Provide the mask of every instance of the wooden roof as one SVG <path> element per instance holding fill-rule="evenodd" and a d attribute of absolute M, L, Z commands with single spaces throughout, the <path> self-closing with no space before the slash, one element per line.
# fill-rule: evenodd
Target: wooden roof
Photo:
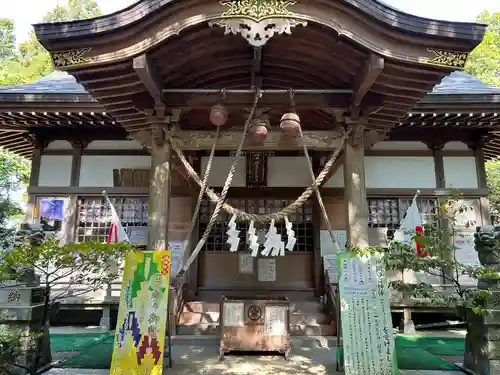
<path fill-rule="evenodd" d="M 112 114 L 105 112 L 105 108 L 86 92 L 85 88 L 76 82 L 75 78 L 65 72 L 56 72 L 40 80 L 30 84 L 15 86 L 0 86 L 0 145 L 27 157 L 31 155 L 33 147 L 29 134 L 39 134 L 47 138 L 60 136 L 66 133 L 84 138 L 100 137 L 101 139 L 127 137 L 126 133 Z M 393 133 L 404 131 L 410 136 L 416 131 L 431 129 L 449 130 L 454 132 L 466 130 L 465 137 L 475 132 L 490 132 L 491 136 L 485 149 L 486 156 L 491 159 L 500 155 L 500 132 L 500 111 L 500 88 L 486 84 L 462 72 L 453 72 L 439 84 L 396 124 Z M 331 126 L 328 117 L 325 113 L 323 118 L 314 118 L 316 129 L 326 129 Z M 206 125 L 206 110 L 196 110 L 201 124 Z M 280 119 L 270 118 L 276 123 Z M 417 138 L 425 133 L 420 133 Z"/>
<path fill-rule="evenodd" d="M 39 41 L 50 51 L 56 68 L 68 71 L 90 96 L 89 103 L 96 104 L 114 121 L 131 136 L 151 131 L 152 120 L 145 110 L 165 105 L 167 113 L 178 109 L 182 110 L 181 126 L 187 129 L 207 128 L 209 107 L 221 100 L 221 93 L 169 93 L 164 89 L 248 89 L 252 86 L 269 89 L 335 90 L 324 94 L 297 94 L 295 100 L 305 129 L 329 129 L 340 125 L 345 117 L 365 117 L 373 130 L 386 132 L 404 122 L 406 114 L 444 77 L 454 70 L 462 68 L 468 54 L 483 38 L 485 25 L 436 21 L 408 15 L 373 0 L 346 0 L 341 2 L 321 0 L 270 2 L 275 7 L 268 9 L 284 17 L 267 24 L 267 33 L 272 36 L 263 47 L 253 48 L 247 41 L 258 30 L 253 27 L 266 17 L 243 19 L 249 29 L 246 39 L 239 35 L 243 30 L 228 29 L 227 19 L 241 19 L 244 13 L 238 13 L 238 2 L 209 0 L 143 0 L 117 13 L 84 21 L 34 25 Z M 230 123 L 240 127 L 252 102 L 252 94 L 226 95 L 225 103 L 230 110 Z M 275 124 L 282 113 L 290 107 L 288 95 L 263 94 L 260 105 Z M 294 19 L 287 29 L 279 29 L 280 21 Z M 210 22 L 223 23 L 227 28 L 209 27 Z M 258 7 L 267 6 L 262 2 L 258 2 Z"/>

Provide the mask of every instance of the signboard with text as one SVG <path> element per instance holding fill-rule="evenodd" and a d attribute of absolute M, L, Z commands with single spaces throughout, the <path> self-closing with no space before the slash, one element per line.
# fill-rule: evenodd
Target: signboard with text
<path fill-rule="evenodd" d="M 382 254 L 362 255 L 351 252 L 343 252 L 338 254 L 338 262 L 339 283 L 344 366 L 346 375 L 380 375 L 398 375 L 398 369 L 395 351 L 395 346 L 389 301 L 388 284 L 385 269 L 382 262 Z"/>
<path fill-rule="evenodd" d="M 126 256 L 117 322 L 110 375 L 138 374 L 161 375 L 163 363 L 166 329 L 166 318 L 168 310 L 168 298 L 170 281 L 171 257 L 171 251 L 132 251 Z"/>

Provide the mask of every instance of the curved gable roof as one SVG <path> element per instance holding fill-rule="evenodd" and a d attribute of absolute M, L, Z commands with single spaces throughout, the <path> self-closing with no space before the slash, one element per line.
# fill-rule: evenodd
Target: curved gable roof
<path fill-rule="evenodd" d="M 56 71 L 34 82 L 20 85 L 0 86 L 0 94 L 12 93 L 23 94 L 88 94 L 84 87 L 82 85 L 78 84 L 75 78 L 65 72 L 60 71 Z"/>
<path fill-rule="evenodd" d="M 444 78 L 440 84 L 436 85 L 430 94 L 435 95 L 469 95 L 476 94 L 489 95 L 487 94 L 496 95 L 500 95 L 500 87 L 490 84 L 485 83 L 481 81 L 473 76 L 460 71 L 454 71 L 448 76 Z"/>
<path fill-rule="evenodd" d="M 399 10 L 377 0 L 343 0 L 343 3 L 364 13 L 389 27 L 397 29 L 402 32 L 415 34 L 429 37 L 452 38 L 470 42 L 472 47 L 477 45 L 482 39 L 486 25 L 470 23 L 435 20 L 409 14 Z M 131 25 L 154 14 L 159 10 L 184 0 L 141 0 L 119 11 L 92 19 L 66 22 L 38 24 L 33 25 L 38 38 L 45 46 L 50 45 L 51 41 L 59 40 L 63 38 L 76 38 L 112 32 Z"/>

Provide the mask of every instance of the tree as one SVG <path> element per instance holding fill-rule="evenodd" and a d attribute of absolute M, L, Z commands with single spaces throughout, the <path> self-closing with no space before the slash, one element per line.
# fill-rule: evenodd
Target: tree
<path fill-rule="evenodd" d="M 10 375 L 13 366 L 16 362 L 17 358 L 21 355 L 21 338 L 19 334 L 10 329 L 0 328 L 0 375 Z"/>
<path fill-rule="evenodd" d="M 487 161 L 486 164 L 487 179 L 489 190 L 489 197 L 491 215 L 495 218 L 495 222 L 497 222 L 500 215 L 500 161 Z"/>
<path fill-rule="evenodd" d="M 0 59 L 6 59 L 11 57 L 14 55 L 15 47 L 14 24 L 13 20 L 2 18 L 4 19 L 0 19 Z"/>
<path fill-rule="evenodd" d="M 402 272 L 409 269 L 427 275 L 443 277 L 447 282 L 448 288 L 437 287 L 425 282 L 413 284 L 399 280 L 390 282 L 390 287 L 403 295 L 405 299 L 417 304 L 454 309 L 457 315 L 467 324 L 466 353 L 465 364 L 470 370 L 482 373 L 478 367 L 478 361 L 472 361 L 469 356 L 481 356 L 484 343 L 477 343 L 470 334 L 477 334 L 478 328 L 478 320 L 488 314 L 487 303 L 492 294 L 488 289 L 480 289 L 476 286 L 462 284 L 462 276 L 466 275 L 478 280 L 490 280 L 494 283 L 500 280 L 500 265 L 496 266 L 489 265 L 475 266 L 465 265 L 457 260 L 455 247 L 450 239 L 456 234 L 456 224 L 458 215 L 472 208 L 462 205 L 458 195 L 440 204 L 436 214 L 432 221 L 436 223 L 441 223 L 442 227 L 430 224 L 424 226 L 424 235 L 413 234 L 413 239 L 423 246 L 429 256 L 419 256 L 411 244 L 393 243 L 386 249 L 379 247 L 371 247 L 367 249 L 353 249 L 361 254 L 385 252 L 384 261 L 387 270 Z M 484 263 L 480 253 L 479 259 Z M 475 249 L 479 252 L 478 245 Z"/>
<path fill-rule="evenodd" d="M 485 11 L 478 15 L 477 20 L 478 22 L 488 24 L 488 27 L 482 42 L 470 55 L 465 66 L 465 72 L 475 76 L 484 82 L 500 86 L 500 12 L 492 13 Z"/>
<path fill-rule="evenodd" d="M 5 37 L 6 42 L 2 43 L 4 34 L 8 36 L 14 25 L 11 20 L 5 20 L 5 31 L 0 34 L 0 85 L 12 85 L 30 82 L 37 80 L 49 74 L 53 69 L 50 55 L 38 41 L 34 32 L 30 33 L 28 40 L 20 44 L 19 49 L 16 51 L 12 48 L 13 53 L 6 59 L 2 54 L 2 46 L 5 45 L 6 52 L 9 45 L 9 38 Z M 43 17 L 42 22 L 61 22 L 85 19 L 96 17 L 103 14 L 96 0 L 68 0 L 67 5 L 59 5 Z M 11 47 L 14 47 L 14 40 Z M 1 22 L 0 27 L 4 27 Z"/>
<path fill-rule="evenodd" d="M 27 270 L 34 270 L 40 277 L 41 282 L 45 287 L 45 292 L 43 298 L 44 308 L 41 323 L 41 332 L 31 332 L 38 342 L 36 346 L 35 359 L 28 367 L 13 363 L 11 365 L 24 368 L 31 374 L 36 374 L 42 358 L 50 358 L 50 338 L 48 334 L 49 314 L 55 303 L 70 296 L 74 297 L 101 289 L 116 280 L 120 271 L 116 264 L 120 264 L 125 258 L 126 253 L 131 249 L 131 245 L 126 243 L 117 243 L 109 244 L 94 242 L 63 245 L 53 238 L 41 241 L 38 232 L 31 236 L 27 236 L 25 243 L 11 250 L 0 251 L 0 288 L 12 288 L 11 284 L 1 283 L 7 280 L 22 280 Z M 54 286 L 62 281 L 66 282 L 61 290 L 55 290 Z M 77 293 L 70 292 L 70 287 L 79 286 Z"/>
<path fill-rule="evenodd" d="M 18 200 L 14 199 L 13 194 L 21 192 L 23 187 L 27 186 L 30 171 L 29 164 L 27 160 L 12 153 L 4 149 L 0 149 L 0 248 L 6 249 L 12 247 L 13 241 L 15 219 L 22 217 L 23 211 Z"/>

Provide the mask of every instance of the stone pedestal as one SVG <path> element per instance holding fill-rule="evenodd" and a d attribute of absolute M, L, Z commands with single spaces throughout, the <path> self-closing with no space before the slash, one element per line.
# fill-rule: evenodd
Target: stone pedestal
<path fill-rule="evenodd" d="M 18 361 L 18 364 L 29 367 L 34 363 L 39 347 L 41 356 L 40 355 L 39 366 L 43 366 L 51 361 L 49 331 L 47 322 L 42 322 L 43 317 L 45 288 L 38 286 L 20 286 L 13 284 L 12 286 L 0 286 L 0 328 L 7 329 L 12 332 L 17 332 L 22 336 L 21 345 L 22 353 Z"/>
<path fill-rule="evenodd" d="M 485 307 L 489 311 L 485 317 L 473 314 L 471 310 L 466 312 L 468 325 L 468 331 L 466 339 L 466 351 L 464 361 L 464 367 L 482 375 L 495 375 L 500 374 L 500 282 L 496 279 L 491 279 L 483 278 L 478 280 L 478 288 L 491 291 L 492 295 L 487 299 Z M 475 248 L 478 253 L 479 260 L 483 266 L 487 267 L 492 271 L 496 272 L 500 271 L 500 226 L 485 226 L 476 228 L 475 239 Z"/>

